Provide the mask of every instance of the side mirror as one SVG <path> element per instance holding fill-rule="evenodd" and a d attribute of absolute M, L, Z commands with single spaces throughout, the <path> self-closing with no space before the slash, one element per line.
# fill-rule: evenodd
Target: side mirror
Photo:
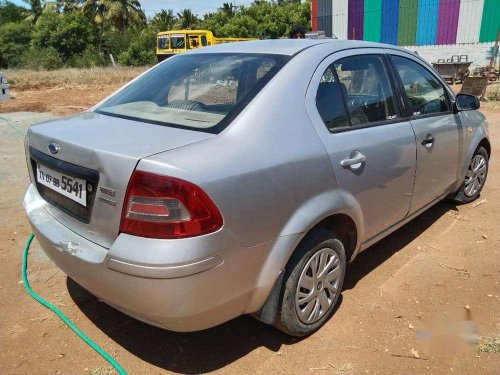
<path fill-rule="evenodd" d="M 479 99 L 475 96 L 474 95 L 462 94 L 458 94 L 457 96 L 456 94 L 455 107 L 457 112 L 460 111 L 476 110 L 480 108 L 480 103 Z"/>

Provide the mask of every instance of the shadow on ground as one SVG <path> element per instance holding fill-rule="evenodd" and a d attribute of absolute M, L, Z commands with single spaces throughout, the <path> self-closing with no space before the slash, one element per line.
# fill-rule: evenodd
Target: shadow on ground
<path fill-rule="evenodd" d="M 151 364 L 167 370 L 189 374 L 210 372 L 224 367 L 260 347 L 264 347 L 277 353 L 282 345 L 291 345 L 300 340 L 289 336 L 248 316 L 243 316 L 208 330 L 191 333 L 178 333 L 160 329 L 135 320 L 99 301 L 70 278 L 67 278 L 67 286 L 71 297 L 84 314 L 102 331 L 132 354 Z M 349 267 L 343 289 L 351 289 L 366 275 L 412 241 L 426 230 L 438 219 L 451 210 L 457 210 L 453 204 L 443 201 L 357 257 Z M 338 309 L 343 299 L 339 299 Z"/>
<path fill-rule="evenodd" d="M 393 233 L 374 245 L 364 252 L 357 256 L 353 262 L 348 265 L 346 276 L 343 289 L 352 289 L 361 279 L 388 259 L 394 254 L 417 238 L 442 216 L 451 211 L 457 211 L 456 204 L 448 200 L 444 200 L 429 209 Z"/>

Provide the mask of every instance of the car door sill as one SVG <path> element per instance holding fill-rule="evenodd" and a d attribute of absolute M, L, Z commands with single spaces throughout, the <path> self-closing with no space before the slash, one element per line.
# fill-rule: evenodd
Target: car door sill
<path fill-rule="evenodd" d="M 375 235 L 362 242 L 360 249 L 358 253 L 366 249 L 401 227 L 434 205 L 439 202 L 447 196 L 449 193 L 448 191 L 437 198 L 421 208 L 409 215 L 392 225 Z"/>

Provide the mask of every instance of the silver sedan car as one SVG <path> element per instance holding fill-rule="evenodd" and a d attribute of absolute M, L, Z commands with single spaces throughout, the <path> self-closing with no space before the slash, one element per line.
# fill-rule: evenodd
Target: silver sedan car
<path fill-rule="evenodd" d="M 85 113 L 30 127 L 26 140 L 26 155 L 31 182 L 23 202 L 30 222 L 43 251 L 67 274 L 92 293 L 124 313 L 151 324 L 175 331 L 194 331 L 211 327 L 248 313 L 294 336 L 308 335 L 323 325 L 332 314 L 340 295 L 348 261 L 447 196 L 464 204 L 478 198 L 485 183 L 491 149 L 484 115 L 477 111 L 479 103 L 475 96 L 455 95 L 428 63 L 415 54 L 394 46 L 356 41 L 324 40 L 255 41 L 220 45 L 180 54 L 154 67 Z"/>

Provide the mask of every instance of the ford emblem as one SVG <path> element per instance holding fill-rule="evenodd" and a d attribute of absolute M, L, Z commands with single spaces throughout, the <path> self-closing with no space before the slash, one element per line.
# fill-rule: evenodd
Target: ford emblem
<path fill-rule="evenodd" d="M 48 145 L 49 152 L 53 154 L 57 154 L 59 152 L 60 148 L 56 143 L 52 142 Z"/>

